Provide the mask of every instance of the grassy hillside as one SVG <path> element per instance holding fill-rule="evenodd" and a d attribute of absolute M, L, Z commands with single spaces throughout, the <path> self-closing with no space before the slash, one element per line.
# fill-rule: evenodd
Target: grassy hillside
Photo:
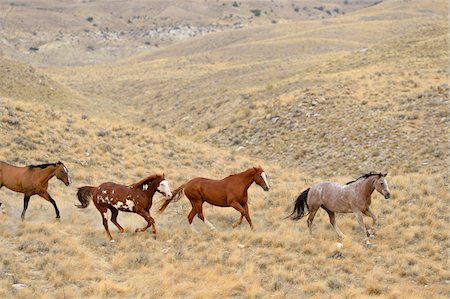
<path fill-rule="evenodd" d="M 53 80 L 43 73 L 32 66 L 16 61 L 0 57 L 0 96 L 7 98 L 11 98 L 21 100 L 30 100 L 36 103 L 44 103 L 56 105 L 65 105 L 71 107 L 83 104 L 83 98 L 59 83 Z"/>
<path fill-rule="evenodd" d="M 376 4 L 377 0 L 327 1 L 245 1 L 215 1 L 193 0 L 185 1 L 163 0 L 144 1 L 140 0 L 126 1 L 110 1 L 106 0 L 73 2 L 49 1 L 20 1 L 4 1 L 0 3 L 0 27 L 2 31 L 0 42 L 2 52 L 11 57 L 39 66 L 56 65 L 86 65 L 114 61 L 142 51 L 151 51 L 178 41 L 195 38 L 207 34 L 266 24 L 273 24 L 289 22 L 293 20 L 333 18 L 358 9 Z"/>
<path fill-rule="evenodd" d="M 270 294 L 276 297 L 371 297 L 375 296 L 401 298 L 407 293 L 413 298 L 428 296 L 443 298 L 448 294 L 449 273 L 445 259 L 448 242 L 446 197 L 447 193 L 446 180 L 440 175 L 419 174 L 409 175 L 388 175 L 393 197 L 387 202 L 378 193 L 373 196 L 373 208 L 379 219 L 374 249 L 366 249 L 353 215 L 338 216 L 339 225 L 347 237 L 341 250 L 336 247 L 337 238 L 324 212 L 319 212 L 315 220 L 314 239 L 308 237 L 305 220 L 299 223 L 281 219 L 288 214 L 292 199 L 300 191 L 321 178 L 303 174 L 298 170 L 265 162 L 263 166 L 269 175 L 273 189 L 266 193 L 256 186 L 250 187 L 250 210 L 256 229 L 253 233 L 245 222 L 237 229 L 230 228 L 239 215 L 233 210 L 205 205 L 205 215 L 216 227 L 217 231 L 211 231 L 197 218 L 193 225 L 197 232 L 191 231 L 186 218 L 190 208 L 186 198 L 170 205 L 163 215 L 155 215 L 158 232 L 155 240 L 150 233 L 134 233 L 134 229 L 144 223 L 137 215 L 121 213 L 118 220 L 127 229 L 123 235 L 111 227 L 116 243 L 110 244 L 102 227 L 100 216 L 93 205 L 82 211 L 74 207 L 76 187 L 87 184 L 96 185 L 104 181 L 131 183 L 155 171 L 165 171 L 173 188 L 195 175 L 219 178 L 262 161 L 201 145 L 153 130 L 119 121 L 113 123 L 93 117 L 86 118 L 76 112 L 66 113 L 46 105 L 38 106 L 20 101 L 2 100 L 0 106 L 2 147 L 0 154 L 4 160 L 20 165 L 62 159 L 69 169 L 75 183 L 68 188 L 56 180 L 51 181 L 49 189 L 61 209 L 61 220 L 56 222 L 51 204 L 39 198 L 32 198 L 25 222 L 20 220 L 22 196 L 5 189 L 0 189 L 0 198 L 5 209 L 0 215 L 1 229 L 0 295 L 5 298 L 92 297 L 145 297 L 150 296 L 173 297 L 265 297 Z M 20 121 L 17 125 L 9 122 L 11 110 Z M 328 178 L 344 183 L 351 176 Z M 155 207 L 161 200 L 155 196 Z"/>
<path fill-rule="evenodd" d="M 143 2 L 133 1 L 124 9 L 125 1 L 95 1 L 79 5 L 63 2 L 22 2 L 0 3 L 0 27 L 5 28 L 0 47 L 0 123 L 0 160 L 19 165 L 64 161 L 74 181 L 68 188 L 54 178 L 48 188 L 61 210 L 61 220 L 55 221 L 53 207 L 43 199 L 32 197 L 25 221 L 21 221 L 22 195 L 0 188 L 0 298 L 138 298 L 157 297 L 218 298 L 332 298 L 447 298 L 450 293 L 448 255 L 448 135 L 449 129 L 448 44 L 448 4 L 444 1 L 384 1 L 373 6 L 374 1 L 266 1 L 258 18 L 249 10 L 262 1 L 221 1 L 153 1 L 143 7 Z M 220 178 L 256 165 L 263 165 L 273 188 L 268 193 L 253 185 L 249 190 L 249 209 L 256 229 L 253 233 L 246 222 L 236 229 L 231 227 L 240 215 L 232 209 L 204 205 L 204 216 L 218 228 L 214 232 L 196 218 L 191 228 L 186 220 L 191 206 L 186 198 L 171 204 L 161 216 L 155 213 L 162 199 L 156 194 L 151 214 L 155 217 L 158 234 L 133 232 L 145 222 L 138 215 L 121 213 L 118 220 L 127 231 L 121 235 L 110 222 L 110 230 L 116 242 L 110 244 L 102 226 L 100 215 L 92 204 L 85 210 L 77 209 L 76 187 L 112 181 L 128 185 L 154 172 L 165 172 L 172 189 L 196 176 Z M 379 219 L 372 248 L 366 248 L 354 215 L 337 215 L 337 222 L 346 236 L 342 248 L 325 212 L 318 212 L 313 225 L 314 239 L 309 237 L 305 218 L 298 222 L 282 219 L 291 212 L 293 199 L 310 185 L 325 180 L 344 183 L 368 171 L 387 171 L 392 196 L 389 202 L 375 192 L 370 206 Z M 152 29 L 188 26 L 207 31 L 184 40 L 181 33 L 155 47 L 153 39 L 148 46 L 139 34 Z M 27 51 L 38 39 L 43 41 L 38 51 Z M 57 35 L 64 47 L 51 44 Z M 117 40 L 110 33 L 125 31 Z M 226 27 L 240 19 L 238 28 Z M 108 26 L 105 37 L 96 35 Z M 36 35 L 29 29 L 36 26 Z M 93 44 L 94 51 L 85 48 Z"/>
<path fill-rule="evenodd" d="M 297 165 L 315 174 L 328 173 L 339 174 L 383 168 L 398 171 L 414 172 L 424 167 L 431 172 L 441 172 L 447 168 L 441 161 L 448 151 L 447 145 L 441 142 L 440 137 L 448 131 L 448 71 L 445 66 L 448 61 L 448 24 L 445 13 L 446 3 L 391 1 L 330 20 L 317 20 L 273 26 L 251 28 L 213 34 L 194 40 L 170 45 L 158 51 L 145 52 L 114 65 L 46 69 L 54 78 L 86 95 L 123 104 L 125 110 L 134 105 L 142 108 L 131 116 L 136 121 L 147 120 L 152 126 L 222 147 L 242 150 L 246 153 L 288 165 Z"/>

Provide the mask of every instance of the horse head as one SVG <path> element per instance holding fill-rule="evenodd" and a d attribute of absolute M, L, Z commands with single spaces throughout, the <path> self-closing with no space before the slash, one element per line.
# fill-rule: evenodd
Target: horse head
<path fill-rule="evenodd" d="M 270 187 L 267 176 L 261 166 L 259 166 L 253 168 L 255 172 L 254 176 L 253 178 L 255 183 L 259 185 L 264 191 L 269 191 Z"/>
<path fill-rule="evenodd" d="M 71 182 L 71 180 L 69 176 L 68 170 L 64 164 L 62 162 L 58 161 L 56 164 L 57 168 L 55 174 L 56 178 L 60 180 L 67 186 L 69 186 Z"/>
<path fill-rule="evenodd" d="M 391 195 L 388 184 L 386 179 L 387 173 L 384 174 L 380 173 L 379 173 L 377 178 L 374 184 L 375 189 L 381 194 L 386 198 L 384 199 L 389 199 Z"/>
<path fill-rule="evenodd" d="M 168 199 L 172 197 L 172 195 L 168 181 L 165 179 L 165 175 L 163 172 L 163 174 L 158 176 L 158 186 L 156 190 L 158 192 L 164 196 Z"/>

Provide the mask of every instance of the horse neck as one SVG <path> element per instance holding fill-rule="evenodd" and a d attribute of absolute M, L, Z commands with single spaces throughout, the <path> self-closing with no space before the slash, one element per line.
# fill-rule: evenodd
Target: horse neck
<path fill-rule="evenodd" d="M 143 191 L 146 195 L 149 200 L 151 200 L 156 192 L 156 191 L 158 187 L 156 182 L 156 178 L 154 178 L 150 180 L 145 182 L 148 186 L 148 189 L 144 191 Z"/>
<path fill-rule="evenodd" d="M 49 166 L 43 169 L 36 169 L 36 168 L 33 170 L 37 171 L 41 174 L 42 178 L 41 180 L 43 184 L 47 182 L 54 176 L 55 176 L 57 166 Z"/>
<path fill-rule="evenodd" d="M 236 175 L 236 177 L 238 177 L 243 184 L 245 189 L 243 190 L 247 190 L 251 185 L 254 181 L 254 176 L 255 172 L 253 169 L 249 169 L 245 171 Z"/>
<path fill-rule="evenodd" d="M 365 199 L 370 199 L 371 195 L 373 192 L 375 188 L 374 186 L 375 176 L 371 176 L 364 179 L 362 179 L 358 182 L 356 182 L 356 188 L 358 189 Z"/>

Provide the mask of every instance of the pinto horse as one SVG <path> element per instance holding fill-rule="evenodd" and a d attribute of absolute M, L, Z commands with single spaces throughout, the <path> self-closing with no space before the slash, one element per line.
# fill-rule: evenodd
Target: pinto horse
<path fill-rule="evenodd" d="M 92 200 L 102 217 L 104 227 L 111 242 L 114 241 L 109 231 L 107 217 L 107 209 L 111 210 L 111 220 L 122 234 L 124 230 L 117 221 L 118 211 L 131 212 L 139 214 L 147 221 L 147 225 L 143 228 L 135 230 L 141 232 L 145 231 L 148 227 L 152 226 L 153 233 L 156 234 L 155 220 L 150 215 L 150 209 L 152 205 L 152 200 L 156 191 L 168 198 L 172 196 L 168 182 L 165 178 L 164 174 L 154 174 L 131 185 L 127 186 L 109 182 L 104 183 L 97 187 L 90 186 L 78 187 L 77 196 L 81 204 L 76 206 L 80 208 L 86 208 Z"/>
<path fill-rule="evenodd" d="M 316 213 L 321 206 L 328 214 L 331 224 L 340 238 L 346 237 L 337 226 L 335 218 L 335 213 L 354 213 L 358 223 L 363 231 L 367 245 L 370 245 L 369 237 L 370 235 L 364 223 L 362 214 L 369 216 L 373 219 L 372 228 L 376 223 L 376 217 L 370 209 L 371 199 L 371 195 L 375 189 L 386 198 L 384 199 L 389 199 L 391 195 L 386 178 L 387 174 L 377 173 L 370 173 L 362 175 L 358 178 L 343 185 L 331 182 L 321 182 L 303 191 L 296 199 L 293 212 L 287 218 L 294 220 L 300 220 L 304 215 L 305 209 L 305 205 L 309 212 L 309 216 L 307 222 L 310 233 L 312 236 L 312 223 Z"/>
<path fill-rule="evenodd" d="M 171 201 L 178 201 L 184 193 L 192 205 L 192 209 L 187 217 L 191 225 L 195 215 L 213 229 L 215 228 L 204 217 L 202 206 L 205 201 L 213 205 L 223 207 L 232 207 L 241 213 L 240 219 L 232 226 L 235 227 L 241 224 L 244 216 L 252 229 L 254 228 L 249 214 L 248 203 L 248 196 L 247 191 L 250 186 L 254 182 L 266 191 L 269 191 L 270 186 L 266 175 L 263 169 L 260 167 L 253 167 L 243 172 L 231 175 L 221 180 L 215 180 L 204 178 L 194 178 L 173 191 L 173 196 L 169 198 L 163 203 L 158 212 L 162 213 Z"/>
<path fill-rule="evenodd" d="M 38 195 L 53 204 L 56 214 L 56 218 L 60 218 L 60 213 L 55 201 L 48 192 L 48 181 L 55 176 L 67 186 L 71 183 L 67 168 L 62 162 L 58 161 L 57 163 L 53 163 L 37 165 L 32 165 L 24 167 L 17 167 L 4 162 L 0 162 L 0 189 L 3 185 L 10 190 L 24 194 L 24 207 L 21 215 L 22 221 L 25 217 L 25 213 L 28 207 L 30 197 L 34 195 Z"/>

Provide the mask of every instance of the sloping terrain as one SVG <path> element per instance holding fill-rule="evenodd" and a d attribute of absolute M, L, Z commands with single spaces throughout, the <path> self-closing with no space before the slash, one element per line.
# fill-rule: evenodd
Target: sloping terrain
<path fill-rule="evenodd" d="M 412 298 L 445 298 L 448 293 L 449 272 L 445 259 L 448 241 L 446 203 L 447 191 L 446 180 L 440 175 L 419 174 L 407 175 L 388 175 L 393 197 L 387 202 L 378 194 L 374 194 L 372 208 L 379 218 L 374 248 L 366 249 L 354 217 L 347 215 L 338 216 L 339 227 L 348 235 L 341 250 L 336 247 L 337 238 L 324 212 L 319 212 L 315 220 L 314 239 L 309 238 L 304 220 L 299 223 L 284 219 L 291 207 L 292 198 L 300 191 L 318 180 L 293 168 L 288 168 L 180 139 L 176 137 L 118 120 L 114 122 L 85 116 L 76 112 L 65 112 L 44 104 L 37 105 L 17 100 L 0 101 L 0 137 L 2 141 L 0 155 L 5 160 L 18 165 L 63 160 L 68 167 L 74 183 L 68 187 L 53 178 L 49 191 L 56 200 L 61 212 L 61 221 L 55 221 L 52 205 L 37 197 L 32 198 L 25 221 L 21 221 L 22 196 L 1 188 L 0 200 L 4 204 L 0 214 L 1 263 L 0 268 L 0 294 L 1 298 L 106 297 L 265 297 L 269 294 L 276 297 L 401 297 L 405 294 Z M 274 188 L 266 194 L 257 185 L 250 188 L 250 212 L 257 231 L 252 232 L 245 221 L 238 229 L 230 227 L 239 216 L 235 210 L 205 205 L 205 217 L 218 228 L 212 232 L 197 218 L 192 225 L 197 232 L 191 230 L 186 219 L 190 206 L 186 199 L 171 204 L 163 215 L 157 215 L 152 208 L 158 231 L 157 238 L 152 238 L 151 233 L 134 233 L 134 228 L 144 225 L 138 215 L 119 213 L 119 221 L 127 230 L 122 235 L 110 224 L 116 243 L 109 243 L 102 226 L 100 215 L 92 204 L 85 210 L 76 209 L 76 186 L 95 185 L 105 181 L 131 183 L 155 171 L 165 171 L 173 189 L 195 175 L 219 178 L 262 162 Z M 343 183 L 352 178 L 347 176 L 332 179 Z M 160 199 L 156 195 L 154 205 L 159 207 Z M 20 122 L 8 122 L 13 117 Z"/>
<path fill-rule="evenodd" d="M 21 1 L 1 1 L 0 6 L 1 52 L 11 57 L 39 66 L 58 65 L 86 65 L 117 60 L 141 51 L 150 51 L 177 41 L 190 39 L 207 34 L 264 24 L 274 24 L 293 20 L 331 18 L 365 7 L 373 5 L 379 2 L 375 0 L 329 1 L 229 1 L 214 1 L 192 0 L 186 1 L 162 0 L 144 1 L 140 0 L 126 1 L 84 1 L 78 2 L 62 1 Z"/>
<path fill-rule="evenodd" d="M 136 121 L 146 120 L 150 125 L 216 145 L 243 151 L 254 156 L 277 161 L 284 165 L 295 165 L 317 174 L 325 173 L 362 172 L 371 169 L 414 172 L 424 167 L 433 172 L 442 172 L 447 166 L 440 161 L 448 152 L 448 144 L 442 143 L 440 137 L 448 131 L 448 24 L 445 14 L 445 3 L 391 1 L 334 19 L 246 29 L 209 35 L 202 38 L 172 45 L 155 52 L 143 53 L 114 65 L 46 69 L 53 77 L 83 94 L 124 104 L 126 110 L 130 105 L 143 107 L 131 117 Z"/>
<path fill-rule="evenodd" d="M 448 255 L 448 98 L 448 3 L 444 1 L 384 1 L 375 5 L 373 1 L 267 1 L 258 18 L 249 10 L 260 1 L 226 1 L 155 1 L 144 6 L 135 0 L 125 9 L 125 1 L 93 1 L 80 5 L 67 2 L 1 2 L 0 14 L 9 13 L 7 30 L 0 43 L 0 79 L 0 160 L 19 165 L 64 161 L 74 181 L 68 188 L 54 178 L 48 188 L 61 210 L 61 221 L 54 220 L 53 206 L 41 198 L 32 197 L 25 221 L 21 221 L 22 195 L 0 188 L 0 298 L 176 298 L 270 298 L 447 298 L 450 293 Z M 253 185 L 249 190 L 249 205 L 255 232 L 244 221 L 239 228 L 230 227 L 240 215 L 233 209 L 204 205 L 204 216 L 217 227 L 213 232 L 197 218 L 191 227 L 186 220 L 191 206 L 186 198 L 171 204 L 162 215 L 155 214 L 161 199 L 155 196 L 151 213 L 155 218 L 158 234 L 133 232 L 145 222 L 137 215 L 120 213 L 118 220 L 127 231 L 122 235 L 110 224 L 115 243 L 108 242 L 99 214 L 92 204 L 85 210 L 75 208 L 77 187 L 111 181 L 130 184 L 154 172 L 165 172 L 173 190 L 194 176 L 221 178 L 259 164 L 267 171 L 272 188 L 268 193 Z M 371 207 L 378 218 L 373 248 L 367 248 L 353 214 L 336 216 L 339 226 L 347 236 L 340 244 L 324 210 L 315 216 L 313 238 L 308 235 L 306 219 L 296 222 L 284 219 L 291 211 L 293 198 L 310 185 L 325 180 L 344 183 L 368 171 L 387 171 L 392 196 L 389 202 L 374 192 Z M 137 25 L 152 26 L 144 16 L 157 19 L 155 28 L 190 25 L 201 27 L 217 23 L 224 28 L 180 41 L 176 37 L 158 45 L 137 46 L 140 33 L 131 34 Z M 110 52 L 81 50 L 92 41 L 99 42 L 95 47 L 112 47 L 111 41 L 103 37 L 83 40 L 81 32 L 96 35 L 90 30 L 108 26 L 113 31 L 131 27 Z M 27 46 L 40 39 L 52 41 L 57 27 L 62 31 L 61 41 L 68 37 L 80 38 L 80 46 L 54 47 L 51 51 L 43 45 L 29 55 Z M 227 28 L 240 16 L 243 28 Z M 28 30 L 36 19 L 37 37 Z M 339 10 L 349 7 L 345 14 L 332 10 L 337 2 Z M 9 44 L 15 35 L 18 43 L 13 47 Z"/>

